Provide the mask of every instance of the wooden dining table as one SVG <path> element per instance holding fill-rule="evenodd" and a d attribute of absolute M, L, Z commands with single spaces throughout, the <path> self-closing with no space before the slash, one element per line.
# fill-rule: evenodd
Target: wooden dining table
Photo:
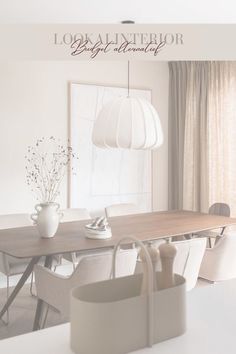
<path fill-rule="evenodd" d="M 109 222 L 112 232 L 112 238 L 104 240 L 86 239 L 85 225 L 88 224 L 88 220 L 61 223 L 54 238 L 42 238 L 38 233 L 36 226 L 24 227 L 0 230 L 0 251 L 8 255 L 19 258 L 30 258 L 31 260 L 23 274 L 0 312 L 0 320 L 6 312 L 25 283 L 32 272 L 34 267 L 39 261 L 41 257 L 45 256 L 45 267 L 51 268 L 53 256 L 58 254 L 89 251 L 100 250 L 108 248 L 113 248 L 122 236 L 132 236 L 144 242 L 166 238 L 173 238 L 177 236 L 196 233 L 207 230 L 221 228 L 236 224 L 236 218 L 218 216 L 188 211 L 167 211 L 163 212 L 157 212 L 143 213 L 109 218 Z M 39 326 L 39 320 L 41 316 L 43 302 L 38 299 L 33 329 L 37 330 Z M 128 244 L 134 242 L 126 240 L 125 243 Z"/>

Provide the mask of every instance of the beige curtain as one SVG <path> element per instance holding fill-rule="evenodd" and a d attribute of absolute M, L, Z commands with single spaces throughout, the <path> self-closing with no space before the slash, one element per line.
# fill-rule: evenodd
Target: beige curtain
<path fill-rule="evenodd" d="M 184 160 L 183 167 L 183 209 L 207 211 L 209 203 L 208 196 L 209 185 L 208 170 L 209 153 L 208 146 L 209 139 L 208 138 L 209 133 L 208 129 L 209 125 L 209 118 L 207 113 L 208 109 L 208 63 L 192 62 L 188 64 L 188 80 L 186 96 L 185 126 L 183 160 Z"/>
<path fill-rule="evenodd" d="M 183 88 L 185 95 L 185 111 L 180 118 L 179 114 L 172 114 L 177 110 L 175 102 L 170 91 L 170 105 L 174 105 L 170 111 L 170 125 L 173 130 L 172 135 L 180 135 L 176 130 L 172 122 L 177 117 L 182 120 L 182 126 L 184 130 L 183 148 L 181 152 L 173 142 L 171 149 L 182 156 L 183 160 L 182 166 L 182 176 L 179 174 L 183 186 L 182 193 L 179 197 L 179 201 L 182 202 L 182 207 L 186 209 L 206 212 L 211 204 L 218 202 L 225 202 L 230 205 L 232 213 L 236 214 L 236 94 L 236 62 L 184 62 L 173 65 L 171 62 L 169 66 L 180 72 L 179 66 L 185 66 L 186 72 L 185 76 L 187 84 Z"/>
<path fill-rule="evenodd" d="M 169 65 L 169 125 L 168 138 L 169 144 L 168 155 L 168 173 L 169 177 L 168 190 L 168 195 L 169 199 L 168 201 L 169 209 L 182 209 L 183 205 L 183 158 L 184 140 L 185 122 L 186 98 L 188 64 L 185 62 L 170 62 Z"/>

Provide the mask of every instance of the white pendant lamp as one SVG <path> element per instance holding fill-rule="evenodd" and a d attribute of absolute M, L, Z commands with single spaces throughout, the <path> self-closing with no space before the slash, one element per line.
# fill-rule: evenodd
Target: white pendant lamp
<path fill-rule="evenodd" d="M 107 103 L 100 112 L 94 124 L 92 136 L 93 144 L 101 148 L 118 148 L 143 150 L 146 149 L 156 149 L 162 145 L 163 141 L 163 132 L 158 114 L 152 104 L 148 100 L 129 96 L 129 62 L 128 65 L 128 96 L 118 97 Z"/>

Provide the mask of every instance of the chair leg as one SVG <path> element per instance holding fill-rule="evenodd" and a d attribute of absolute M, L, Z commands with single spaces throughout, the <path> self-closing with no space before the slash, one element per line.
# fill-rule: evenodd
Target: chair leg
<path fill-rule="evenodd" d="M 44 318 L 42 319 L 42 323 L 40 327 L 40 329 L 44 329 L 45 327 L 46 322 L 49 310 L 49 305 L 48 304 L 44 304 L 44 305 L 46 308 Z"/>
<path fill-rule="evenodd" d="M 37 331 L 39 329 L 41 321 L 42 315 L 42 313 L 44 302 L 42 299 L 38 298 L 37 304 L 34 321 L 33 326 L 33 331 Z M 52 264 L 53 260 L 53 257 L 51 256 L 46 256 L 45 260 L 44 267 L 51 269 Z"/>
<path fill-rule="evenodd" d="M 76 254 L 74 251 L 71 255 L 73 267 L 73 270 L 77 269 L 76 268 Z"/>
<path fill-rule="evenodd" d="M 223 227 L 220 233 L 220 236 L 217 236 L 215 240 L 215 244 L 213 245 L 216 245 L 219 241 L 223 235 L 226 228 L 227 227 Z"/>
<path fill-rule="evenodd" d="M 208 239 L 209 244 L 209 248 L 212 248 L 212 241 L 210 237 Z"/>
<path fill-rule="evenodd" d="M 9 295 L 9 286 L 10 288 L 9 279 L 9 275 L 7 275 L 6 278 L 6 297 L 8 301 Z M 1 320 L 4 324 L 5 325 L 7 326 L 9 323 L 9 309 L 7 309 L 6 314 L 6 319 L 5 321 L 2 317 Z"/>
<path fill-rule="evenodd" d="M 9 281 L 9 275 L 7 275 L 7 301 L 9 297 L 9 290 L 10 286 Z M 7 321 L 6 323 L 8 326 L 9 322 L 9 309 L 7 309 Z"/>
<path fill-rule="evenodd" d="M 32 297 L 36 297 L 36 294 L 33 293 L 33 286 L 34 276 L 34 272 L 32 272 L 31 276 L 30 289 L 30 293 Z"/>
<path fill-rule="evenodd" d="M 58 262 L 57 259 L 54 267 L 54 271 L 55 273 L 58 266 L 62 266 L 63 255 L 60 255 L 58 256 L 59 258 Z"/>

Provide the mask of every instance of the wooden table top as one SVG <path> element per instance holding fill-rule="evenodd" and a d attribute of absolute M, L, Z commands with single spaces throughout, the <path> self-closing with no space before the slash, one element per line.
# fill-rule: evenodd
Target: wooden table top
<path fill-rule="evenodd" d="M 38 233 L 36 226 L 24 227 L 4 230 L 0 230 L 0 251 L 12 256 L 20 258 L 59 254 L 63 253 L 99 249 L 113 247 L 122 236 L 134 236 L 140 240 L 145 241 L 182 235 L 236 224 L 236 218 L 217 216 L 188 211 L 173 211 L 169 212 L 158 212 L 146 213 L 109 218 L 109 223 L 112 230 L 112 239 L 100 240 L 87 239 L 85 236 L 84 226 L 88 223 L 88 220 L 72 222 L 61 223 L 54 238 L 48 239 L 41 238 Z"/>

